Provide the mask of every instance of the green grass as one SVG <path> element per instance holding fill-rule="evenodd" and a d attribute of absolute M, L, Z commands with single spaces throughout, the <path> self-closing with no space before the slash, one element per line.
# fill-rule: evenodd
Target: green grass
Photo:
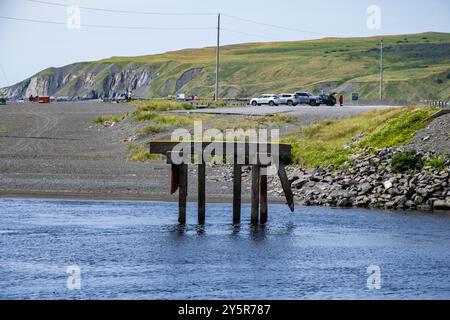
<path fill-rule="evenodd" d="M 446 157 L 442 156 L 435 156 L 428 160 L 424 163 L 425 166 L 434 168 L 439 170 L 443 170 L 446 169 L 446 165 L 448 161 L 449 162 L 450 159 Z"/>
<path fill-rule="evenodd" d="M 358 152 L 362 148 L 372 148 L 377 149 L 386 147 L 403 145 L 412 139 L 416 131 L 422 129 L 428 124 L 425 120 L 437 110 L 431 107 L 404 107 L 372 111 L 345 119 L 325 121 L 303 128 L 298 132 L 281 139 L 287 143 L 291 143 L 293 147 L 293 160 L 305 167 L 325 167 L 331 165 L 338 167 L 348 161 L 350 155 Z M 351 141 L 356 137 L 360 137 L 355 141 Z"/>
<path fill-rule="evenodd" d="M 132 114 L 138 114 L 142 112 L 151 111 L 156 111 L 163 112 L 161 111 L 183 110 L 187 110 L 192 109 L 192 105 L 186 102 L 182 102 L 171 100 L 148 100 L 144 101 L 132 101 L 138 107 Z"/>
<path fill-rule="evenodd" d="M 352 91 L 360 92 L 360 98 L 378 98 L 379 58 L 379 41 L 381 37 L 368 38 L 330 38 L 306 41 L 253 43 L 223 46 L 221 50 L 221 97 L 249 97 L 257 94 L 289 92 L 297 90 L 306 90 L 318 93 L 323 89 L 341 87 L 341 93 L 350 95 Z M 407 100 L 428 99 L 450 99 L 450 80 L 447 76 L 450 72 L 450 33 L 427 33 L 409 35 L 385 36 L 385 64 L 386 98 Z M 96 90 L 101 94 L 103 89 L 100 85 L 111 76 L 111 63 L 120 72 L 133 66 L 137 68 L 149 68 L 159 75 L 151 84 L 147 96 L 152 98 L 165 97 L 179 92 L 211 99 L 214 91 L 215 79 L 215 47 L 182 50 L 161 54 L 136 57 L 114 57 L 98 61 L 82 63 L 75 75 L 95 74 L 96 83 L 82 90 Z M 177 90 L 176 84 L 182 75 L 193 68 L 203 69 L 193 79 Z M 75 94 L 77 81 L 75 78 L 53 95 Z M 148 109 L 169 109 L 173 106 L 156 103 Z M 47 69 L 40 74 L 44 77 L 53 77 L 56 69 Z"/>
<path fill-rule="evenodd" d="M 7 128 L 1 127 L 0 128 L 0 133 L 8 133 L 9 131 Z"/>
<path fill-rule="evenodd" d="M 152 154 L 150 154 L 149 150 L 144 145 L 140 144 L 136 144 L 130 143 L 128 146 L 128 159 L 132 160 L 133 161 L 144 162 L 154 160 L 161 160 L 163 156 Z"/>
<path fill-rule="evenodd" d="M 107 122 L 113 122 L 117 123 L 125 119 L 128 115 L 126 114 L 122 115 L 118 115 L 120 116 L 113 115 L 109 115 L 99 116 L 92 120 L 93 123 L 98 124 L 104 124 Z"/>
<path fill-rule="evenodd" d="M 151 115 L 147 114 L 148 119 L 144 120 L 149 120 L 147 125 L 141 129 L 141 133 L 157 133 L 166 131 L 171 128 L 186 128 L 194 124 L 194 121 L 204 121 L 208 120 L 212 116 L 206 115 L 184 115 L 164 114 L 160 114 L 152 113 Z"/>

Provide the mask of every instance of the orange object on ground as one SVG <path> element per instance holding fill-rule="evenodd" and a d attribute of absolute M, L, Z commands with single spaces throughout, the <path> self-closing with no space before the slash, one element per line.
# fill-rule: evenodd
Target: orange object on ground
<path fill-rule="evenodd" d="M 47 96 L 39 96 L 38 99 L 38 103 L 48 103 L 50 102 L 50 98 Z"/>

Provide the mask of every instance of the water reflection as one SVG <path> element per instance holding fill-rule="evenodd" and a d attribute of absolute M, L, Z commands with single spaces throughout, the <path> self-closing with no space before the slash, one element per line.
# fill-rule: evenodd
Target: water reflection
<path fill-rule="evenodd" d="M 204 236 L 206 232 L 206 229 L 205 224 L 200 224 L 196 225 L 196 229 L 195 227 L 198 236 Z"/>

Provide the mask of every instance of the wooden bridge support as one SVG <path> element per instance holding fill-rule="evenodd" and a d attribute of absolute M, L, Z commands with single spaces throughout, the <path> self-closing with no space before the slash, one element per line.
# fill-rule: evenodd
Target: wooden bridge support
<path fill-rule="evenodd" d="M 186 209 L 188 182 L 188 169 L 187 164 L 182 164 L 180 165 L 179 166 L 179 216 L 178 220 L 180 224 L 185 224 L 186 222 Z"/>
<path fill-rule="evenodd" d="M 258 223 L 259 211 L 259 207 L 260 185 L 260 166 L 256 165 L 252 165 L 251 177 L 252 181 L 251 188 L 251 223 L 256 224 Z"/>
<path fill-rule="evenodd" d="M 201 164 L 198 164 L 198 223 L 200 224 L 204 224 L 205 222 L 205 208 L 206 186 L 206 167 L 205 163 Z"/>
<path fill-rule="evenodd" d="M 178 220 L 180 224 L 186 224 L 186 212 L 188 188 L 188 164 L 174 164 L 171 156 L 180 155 L 180 151 L 174 153 L 173 149 L 181 143 L 174 141 L 151 141 L 149 146 L 151 154 L 162 154 L 167 156 L 167 163 L 171 165 L 171 181 L 170 190 L 171 194 L 175 193 L 178 189 L 179 195 L 179 215 Z M 268 217 L 268 204 L 267 175 L 266 171 L 267 163 L 252 164 L 251 183 L 251 221 L 254 225 L 259 223 L 263 224 L 267 223 Z M 241 219 L 242 168 L 242 164 L 234 164 L 233 172 L 233 222 L 239 223 Z M 206 164 L 198 164 L 198 224 L 205 224 L 206 187 Z M 278 175 L 286 197 L 287 203 L 292 212 L 294 211 L 294 205 L 293 196 L 290 183 L 285 170 L 284 164 L 281 162 L 278 167 Z M 252 150 L 262 150 L 260 144 L 254 143 L 247 143 L 223 142 L 222 146 L 222 150 L 229 150 L 232 148 L 237 151 L 239 146 L 248 158 Z M 278 144 L 278 155 L 281 160 L 290 158 L 291 154 L 291 145 Z M 265 160 L 270 155 L 273 145 L 269 144 L 264 144 L 264 153 L 258 153 L 258 160 L 262 154 Z M 202 150 L 209 146 L 212 142 L 202 142 L 201 146 Z M 191 146 L 190 150 L 194 150 L 194 142 L 182 142 Z"/>
<path fill-rule="evenodd" d="M 239 223 L 241 219 L 241 195 L 242 189 L 241 191 L 242 179 L 242 165 L 235 164 L 233 167 L 233 222 L 235 223 Z"/>
<path fill-rule="evenodd" d="M 260 223 L 262 224 L 266 224 L 268 219 L 268 206 L 267 185 L 267 177 L 266 172 L 262 172 L 264 173 L 260 176 Z"/>

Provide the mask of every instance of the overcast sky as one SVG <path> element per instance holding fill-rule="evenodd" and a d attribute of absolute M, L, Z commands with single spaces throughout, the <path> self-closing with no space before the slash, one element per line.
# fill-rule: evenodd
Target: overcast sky
<path fill-rule="evenodd" d="M 329 35 L 356 37 L 389 34 L 401 34 L 431 31 L 450 32 L 449 14 L 450 10 L 450 0 L 395 0 L 369 0 L 316 0 L 312 1 L 284 0 L 271 1 L 265 0 L 192 0 L 188 1 L 174 0 L 43 0 L 68 6 L 57 6 L 25 0 L 0 0 L 0 16 L 5 17 L 57 22 L 62 24 L 49 24 L 12 20 L 0 18 L 0 87 L 13 84 L 51 65 L 56 67 L 75 62 L 93 60 L 115 56 L 132 56 L 150 54 L 186 48 L 210 46 L 215 45 L 217 17 L 213 15 L 165 15 L 129 14 L 80 9 L 81 29 L 71 30 L 64 24 L 71 18 L 66 9 L 72 5 L 128 11 L 170 13 L 222 13 L 256 21 L 286 27 L 285 29 L 251 23 L 226 16 L 222 16 L 222 27 L 231 31 L 222 31 L 222 44 L 277 40 L 299 40 L 319 38 Z M 137 30 L 87 27 L 87 25 L 172 28 L 211 28 L 206 30 Z M 367 22 L 373 16 L 366 11 L 373 4 L 381 9 L 381 29 L 374 28 L 377 24 L 372 23 L 368 29 Z M 299 31 L 305 30 L 313 33 Z"/>

